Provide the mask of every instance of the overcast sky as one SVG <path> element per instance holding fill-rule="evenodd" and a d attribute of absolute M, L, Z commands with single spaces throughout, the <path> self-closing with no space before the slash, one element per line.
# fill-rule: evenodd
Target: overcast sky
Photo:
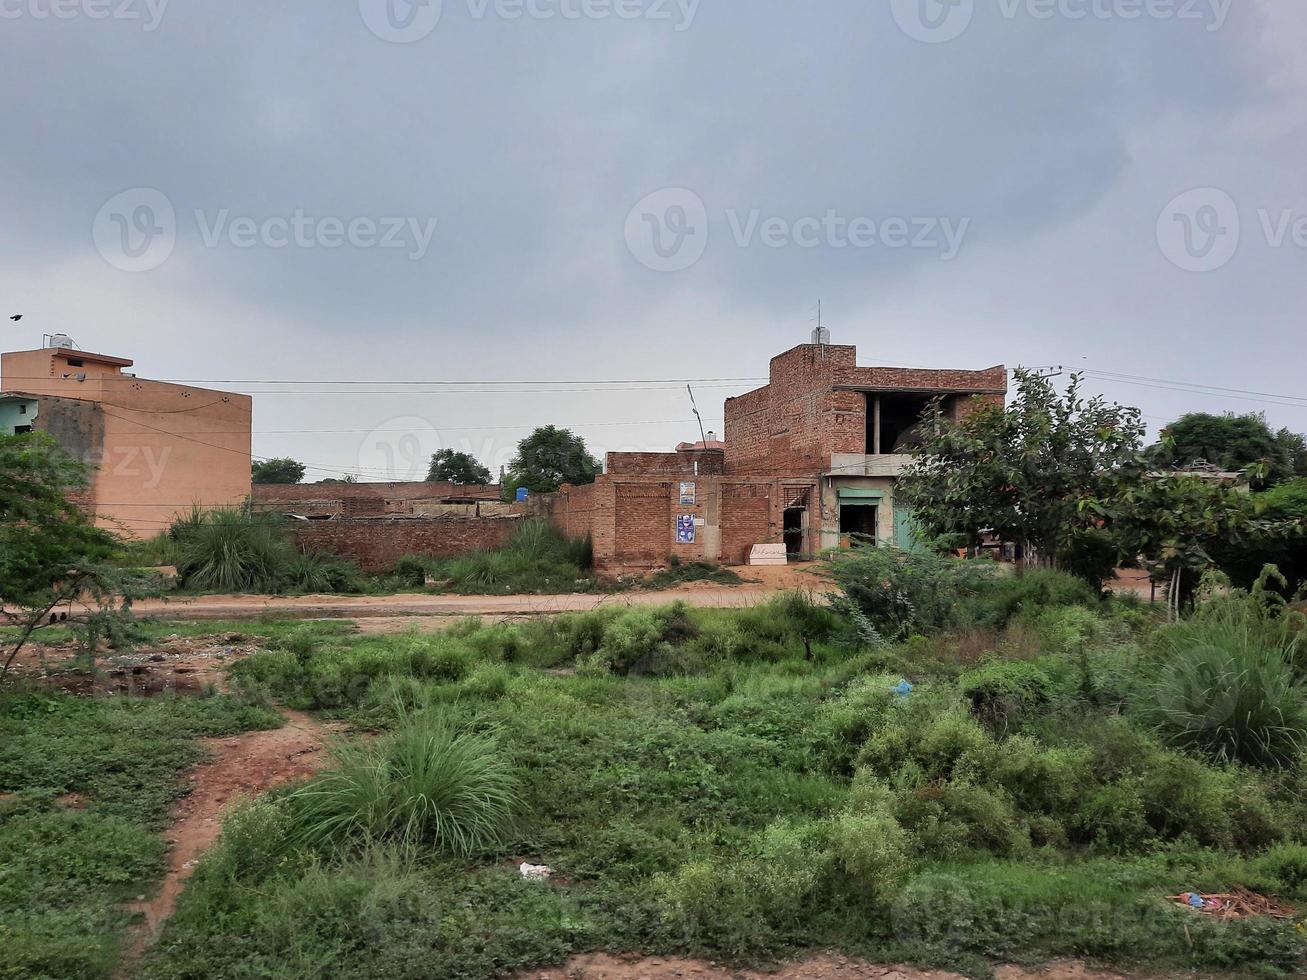
<path fill-rule="evenodd" d="M 0 306 L 7 350 L 39 346 L 41 333 L 69 332 L 82 348 L 133 357 L 142 376 L 213 381 L 255 393 L 254 453 L 309 461 L 311 479 L 356 470 L 368 478 L 421 476 L 415 460 L 444 445 L 472 451 L 497 468 L 531 426 L 549 422 L 575 427 L 594 449 L 664 449 L 697 433 L 683 385 L 636 384 L 598 392 L 584 380 L 748 379 L 765 375 L 768 357 L 808 338 L 818 297 L 834 342 L 857 344 L 860 363 L 923 366 L 1058 365 L 1094 372 L 1089 386 L 1142 409 L 1155 427 L 1187 410 L 1265 411 L 1272 423 L 1307 431 L 1303 345 L 1307 285 L 1307 7 L 1285 0 L 470 0 L 200 3 L 180 0 L 0 0 Z M 723 397 L 755 386 L 744 380 L 695 384 L 707 425 L 720 431 Z M 1194 384 L 1299 398 L 1290 401 L 1176 389 Z M 394 382 L 493 381 L 552 383 L 439 388 Z M 1105 373 L 1161 380 L 1130 385 Z"/>

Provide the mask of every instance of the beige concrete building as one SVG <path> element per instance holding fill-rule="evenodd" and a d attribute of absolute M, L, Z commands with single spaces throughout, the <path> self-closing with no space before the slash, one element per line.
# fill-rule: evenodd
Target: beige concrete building
<path fill-rule="evenodd" d="M 126 370 L 134 365 L 131 359 L 86 352 L 65 345 L 0 355 L 0 432 L 47 431 L 72 455 L 93 467 L 92 485 L 83 502 L 101 525 L 135 537 L 149 537 L 163 532 L 177 515 L 189 511 L 193 505 L 208 507 L 239 504 L 251 494 L 251 398 L 246 395 L 144 379 Z"/>

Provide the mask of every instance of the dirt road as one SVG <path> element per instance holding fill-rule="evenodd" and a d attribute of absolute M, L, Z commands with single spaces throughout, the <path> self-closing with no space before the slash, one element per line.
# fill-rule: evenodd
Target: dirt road
<path fill-rule="evenodd" d="M 195 768 L 189 777 L 190 791 L 177 805 L 167 835 L 170 846 L 167 871 L 155 895 L 128 905 L 128 911 L 142 914 L 142 920 L 126 950 L 118 976 L 129 976 L 145 947 L 154 941 L 170 916 L 198 860 L 217 841 L 224 812 L 239 800 L 253 798 L 276 786 L 315 772 L 324 762 L 323 744 L 328 729 L 308 714 L 285 710 L 286 722 L 282 728 L 203 740 L 212 757 Z"/>
<path fill-rule="evenodd" d="M 216 595 L 148 600 L 133 604 L 137 616 L 176 620 L 227 620 L 265 617 L 345 619 L 428 617 L 453 617 L 473 615 L 512 617 L 584 611 L 606 605 L 627 606 L 665 605 L 680 600 L 693 606 L 727 608 L 753 606 L 786 589 L 826 590 L 827 584 L 808 566 L 741 568 L 746 582 L 735 587 L 698 582 L 666 590 L 641 590 L 596 594 L 468 596 L 418 593 L 383 596 L 314 595 L 293 597 L 249 595 Z"/>

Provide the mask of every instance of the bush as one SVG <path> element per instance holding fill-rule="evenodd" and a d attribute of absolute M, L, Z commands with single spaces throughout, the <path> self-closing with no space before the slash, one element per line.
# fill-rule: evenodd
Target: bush
<path fill-rule="evenodd" d="M 876 899 L 883 901 L 892 897 L 911 863 L 909 836 L 892 815 L 878 808 L 866 812 L 845 813 L 836 819 L 832 831 L 835 852 L 846 872 L 870 890 Z"/>
<path fill-rule="evenodd" d="M 286 565 L 280 577 L 279 589 L 303 593 L 358 593 L 366 591 L 366 580 L 359 566 L 354 562 L 338 556 L 317 552 L 307 552 L 294 555 Z"/>
<path fill-rule="evenodd" d="M 948 628 L 959 624 L 963 618 L 964 600 L 976 596 L 995 573 L 995 565 L 981 561 L 967 561 L 939 555 L 929 551 L 909 552 L 861 544 L 833 561 L 833 575 L 844 594 L 843 610 L 854 612 L 863 625 L 864 639 L 902 640 L 915 633 Z"/>
<path fill-rule="evenodd" d="M 1272 847 L 1252 862 L 1251 868 L 1257 874 L 1271 877 L 1288 890 L 1301 893 L 1307 890 L 1307 846 L 1299 843 L 1283 843 Z"/>
<path fill-rule="evenodd" d="M 178 521 L 170 533 L 178 542 L 177 568 L 180 581 L 185 588 L 221 592 L 276 592 L 295 558 L 295 552 L 280 520 L 273 515 L 253 514 L 246 506 L 193 512 L 191 516 Z"/>
<path fill-rule="evenodd" d="M 297 838 L 314 845 L 392 840 L 407 844 L 426 844 L 453 855 L 467 856 L 502 843 L 519 803 L 517 776 L 500 755 L 492 737 L 458 732 L 434 714 L 414 716 L 393 733 L 369 745 L 343 747 L 336 752 L 336 767 L 319 775 L 289 796 Z"/>
<path fill-rule="evenodd" d="M 552 594 L 589 590 L 596 586 L 592 574 L 592 550 L 589 539 L 573 540 L 566 537 L 547 521 L 532 519 L 522 523 L 500 549 L 476 551 L 459 557 L 443 559 L 423 556 L 407 556 L 398 562 L 394 571 L 397 577 L 413 586 L 421 586 L 431 579 L 440 590 L 466 594 L 487 593 L 519 593 Z"/>
<path fill-rule="evenodd" d="M 1250 595 L 1238 592 L 1202 603 L 1192 620 L 1162 628 L 1155 637 L 1161 662 L 1157 679 L 1147 691 L 1142 713 L 1166 739 L 1186 749 L 1206 754 L 1219 761 L 1240 761 L 1251 765 L 1279 767 L 1290 765 L 1307 743 L 1307 702 L 1295 667 L 1302 653 L 1301 624 L 1262 589 Z"/>
<path fill-rule="evenodd" d="M 1068 573 L 1049 569 L 1032 569 L 1013 575 L 995 575 L 986 580 L 978 594 L 968 602 L 967 617 L 976 624 L 999 628 L 1007 625 L 1022 614 L 1037 614 L 1045 610 L 1078 606 L 1096 610 L 1101 604 L 1100 595 L 1084 580 Z"/>
<path fill-rule="evenodd" d="M 1045 709 L 1056 695 L 1059 686 L 1054 677 L 1055 666 L 1040 662 L 992 660 L 961 676 L 957 683 L 962 694 L 970 703 L 973 715 L 993 733 L 1000 736 L 1017 730 L 1026 718 Z"/>

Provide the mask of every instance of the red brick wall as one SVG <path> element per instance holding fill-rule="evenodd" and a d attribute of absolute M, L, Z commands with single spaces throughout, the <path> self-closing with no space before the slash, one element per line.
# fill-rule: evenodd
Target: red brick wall
<path fill-rule="evenodd" d="M 668 453 L 608 453 L 604 472 L 613 475 L 672 475 L 690 477 L 697 475 L 720 475 L 724 469 L 724 451 L 716 449 L 686 449 Z"/>
<path fill-rule="evenodd" d="M 614 524 L 615 528 L 614 547 L 611 556 L 613 562 L 618 565 L 658 567 L 665 564 L 671 551 L 670 543 L 672 535 L 672 485 L 664 482 L 618 483 L 615 488 Z"/>
<path fill-rule="evenodd" d="M 721 487 L 721 525 L 722 531 L 721 562 L 729 564 L 741 564 L 747 562 L 752 547 L 757 544 L 780 539 L 780 526 L 773 523 L 772 495 L 774 487 L 767 484 L 725 484 Z"/>
<path fill-rule="evenodd" d="M 975 392 L 987 402 L 1001 404 L 1006 387 L 1006 369 L 1000 366 L 980 371 L 944 370 L 856 366 L 856 348 L 843 345 L 802 345 L 771 359 L 769 385 L 726 402 L 726 473 L 742 475 L 797 475 L 824 472 L 833 453 L 864 453 L 866 446 L 866 390 L 923 392 L 952 395 L 950 410 L 966 412 L 966 395 Z"/>
<path fill-rule="evenodd" d="M 498 500 L 501 488 L 497 485 L 485 486 L 457 486 L 448 482 L 402 482 L 396 483 L 279 484 L 254 484 L 251 489 L 251 499 L 255 504 L 266 503 L 281 505 L 308 500 L 377 499 L 391 501 L 414 500 L 435 500 L 455 496 L 460 498 Z"/>
<path fill-rule="evenodd" d="M 673 452 L 665 453 L 643 452 L 612 452 L 607 455 L 605 471 L 613 475 L 649 474 L 653 475 L 679 474 L 684 471 L 686 463 L 680 454 Z"/>
<path fill-rule="evenodd" d="M 396 518 L 390 517 L 350 518 L 322 521 L 294 522 L 293 527 L 297 543 L 302 549 L 323 551 L 354 559 L 366 572 L 387 572 L 406 555 L 454 556 L 502 545 L 520 524 L 520 519 L 448 516 L 431 518 Z"/>
<path fill-rule="evenodd" d="M 579 539 L 592 534 L 595 496 L 595 484 L 579 486 L 564 485 L 558 493 L 540 499 L 544 500 L 545 516 L 568 538 Z"/>

